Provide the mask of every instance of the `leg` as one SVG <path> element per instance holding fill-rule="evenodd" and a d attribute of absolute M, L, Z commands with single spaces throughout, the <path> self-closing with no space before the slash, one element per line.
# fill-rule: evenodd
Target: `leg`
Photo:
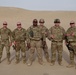
<path fill-rule="evenodd" d="M 70 63 L 67 67 L 69 68 L 74 67 L 74 55 L 73 51 L 70 51 Z"/>
<path fill-rule="evenodd" d="M 71 43 L 71 45 L 74 51 L 70 51 L 70 64 L 66 67 L 70 68 L 75 66 L 74 60 L 74 56 L 76 52 L 76 43 Z M 75 45 L 74 46 L 74 44 L 75 44 Z"/>
<path fill-rule="evenodd" d="M 19 63 L 20 51 L 20 44 L 18 42 L 16 45 L 16 62 L 14 63 L 18 64 Z"/>
<path fill-rule="evenodd" d="M 37 51 L 38 61 L 42 66 L 43 63 L 42 54 L 42 50 L 41 43 L 42 45 L 41 41 L 37 41 L 35 42 Z"/>
<path fill-rule="evenodd" d="M 59 46 L 58 44 L 58 51 L 57 49 L 58 53 L 58 61 L 59 65 L 62 65 L 62 57 L 63 47 L 61 42 Z"/>
<path fill-rule="evenodd" d="M 32 65 L 34 53 L 35 51 L 35 41 L 31 41 L 30 45 L 31 43 L 31 46 L 29 56 L 29 61 L 27 65 L 30 66 Z"/>
<path fill-rule="evenodd" d="M 21 47 L 22 57 L 24 65 L 26 62 L 26 49 L 25 42 L 22 42 L 20 45 Z"/>
<path fill-rule="evenodd" d="M 47 44 L 46 44 L 44 49 L 43 49 L 45 57 L 48 63 L 49 61 L 50 63 L 49 57 L 48 48 Z"/>
<path fill-rule="evenodd" d="M 4 45 L 0 45 L 0 62 L 1 64 L 1 60 L 3 51 Z"/>
<path fill-rule="evenodd" d="M 52 53 L 51 60 L 51 66 L 55 64 L 56 59 L 56 55 L 57 43 L 56 42 L 52 42 L 51 45 L 51 55 Z"/>
<path fill-rule="evenodd" d="M 7 55 L 7 59 L 9 65 L 10 63 L 10 46 L 6 45 L 5 44 Z"/>

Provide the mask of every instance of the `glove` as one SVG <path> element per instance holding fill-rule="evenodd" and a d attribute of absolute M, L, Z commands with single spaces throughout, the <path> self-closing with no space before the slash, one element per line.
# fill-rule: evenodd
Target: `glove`
<path fill-rule="evenodd" d="M 43 41 L 42 45 L 43 44 L 44 47 L 46 45 L 46 41 Z"/>
<path fill-rule="evenodd" d="M 27 48 L 29 49 L 31 47 L 29 42 L 28 44 L 27 42 Z"/>

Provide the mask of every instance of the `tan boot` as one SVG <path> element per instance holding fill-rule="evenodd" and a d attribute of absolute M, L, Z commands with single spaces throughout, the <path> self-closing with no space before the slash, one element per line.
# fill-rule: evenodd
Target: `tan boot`
<path fill-rule="evenodd" d="M 15 63 L 18 64 L 19 62 L 18 58 Z"/>
<path fill-rule="evenodd" d="M 49 58 L 45 59 L 48 60 L 46 61 L 50 63 L 51 61 Z"/>
<path fill-rule="evenodd" d="M 43 65 L 43 61 L 42 60 L 38 60 L 39 64 L 42 65 Z"/>
<path fill-rule="evenodd" d="M 66 66 L 68 68 L 74 67 L 74 64 L 68 64 L 70 65 Z"/>
<path fill-rule="evenodd" d="M 70 68 L 75 66 L 74 60 L 71 60 L 71 63 L 67 66 L 65 67 Z"/>
<path fill-rule="evenodd" d="M 0 58 L 0 62 L 1 64 L 1 60 Z"/>
<path fill-rule="evenodd" d="M 30 61 L 26 64 L 29 66 L 33 65 L 32 64 L 32 61 L 28 60 Z"/>
<path fill-rule="evenodd" d="M 50 66 L 54 66 L 55 64 L 55 62 L 51 62 L 50 65 Z"/>
<path fill-rule="evenodd" d="M 24 65 L 26 62 L 26 60 L 23 60 Z"/>
<path fill-rule="evenodd" d="M 9 58 L 8 57 L 7 61 L 8 66 L 11 62 Z"/>
<path fill-rule="evenodd" d="M 59 65 L 62 66 L 62 62 L 58 62 Z"/>

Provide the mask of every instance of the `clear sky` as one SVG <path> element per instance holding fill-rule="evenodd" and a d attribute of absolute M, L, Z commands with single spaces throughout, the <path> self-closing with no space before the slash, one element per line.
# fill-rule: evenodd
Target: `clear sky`
<path fill-rule="evenodd" d="M 76 11 L 76 0 L 0 0 L 0 6 L 14 7 L 17 7 L 31 10 L 69 10 Z"/>

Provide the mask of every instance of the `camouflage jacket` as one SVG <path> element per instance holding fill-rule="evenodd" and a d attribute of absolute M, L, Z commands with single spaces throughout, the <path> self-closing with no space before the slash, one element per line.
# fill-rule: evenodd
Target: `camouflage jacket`
<path fill-rule="evenodd" d="M 43 33 L 42 32 L 42 31 L 39 26 L 34 27 L 32 26 L 28 28 L 27 31 L 28 38 L 28 42 L 30 42 L 30 40 L 41 40 L 43 37 L 43 42 L 45 39 L 45 37 Z"/>
<path fill-rule="evenodd" d="M 74 33 L 75 35 L 73 36 L 71 36 L 71 35 L 67 37 L 68 39 L 68 41 L 76 41 L 76 31 L 76 27 L 72 27 L 68 28 L 68 30 L 66 32 L 66 34 L 70 34 Z"/>
<path fill-rule="evenodd" d="M 13 32 L 12 34 L 13 40 L 14 41 L 25 41 L 26 39 L 26 31 L 23 27 L 20 31 L 17 27 Z"/>
<path fill-rule="evenodd" d="M 59 26 L 54 26 L 49 29 L 49 38 L 52 38 L 50 36 L 53 35 L 54 37 L 54 38 L 50 40 L 55 41 L 63 41 L 63 40 L 65 36 L 65 31 L 63 27 Z"/>
<path fill-rule="evenodd" d="M 12 33 L 10 29 L 9 28 L 3 29 L 5 28 L 1 28 L 0 31 L 1 40 L 9 40 L 9 38 L 11 42 L 12 40 Z"/>
<path fill-rule="evenodd" d="M 40 28 L 42 32 L 45 36 L 46 37 L 47 37 L 49 32 L 48 27 L 47 29 L 44 25 L 42 26 L 39 25 Z"/>

